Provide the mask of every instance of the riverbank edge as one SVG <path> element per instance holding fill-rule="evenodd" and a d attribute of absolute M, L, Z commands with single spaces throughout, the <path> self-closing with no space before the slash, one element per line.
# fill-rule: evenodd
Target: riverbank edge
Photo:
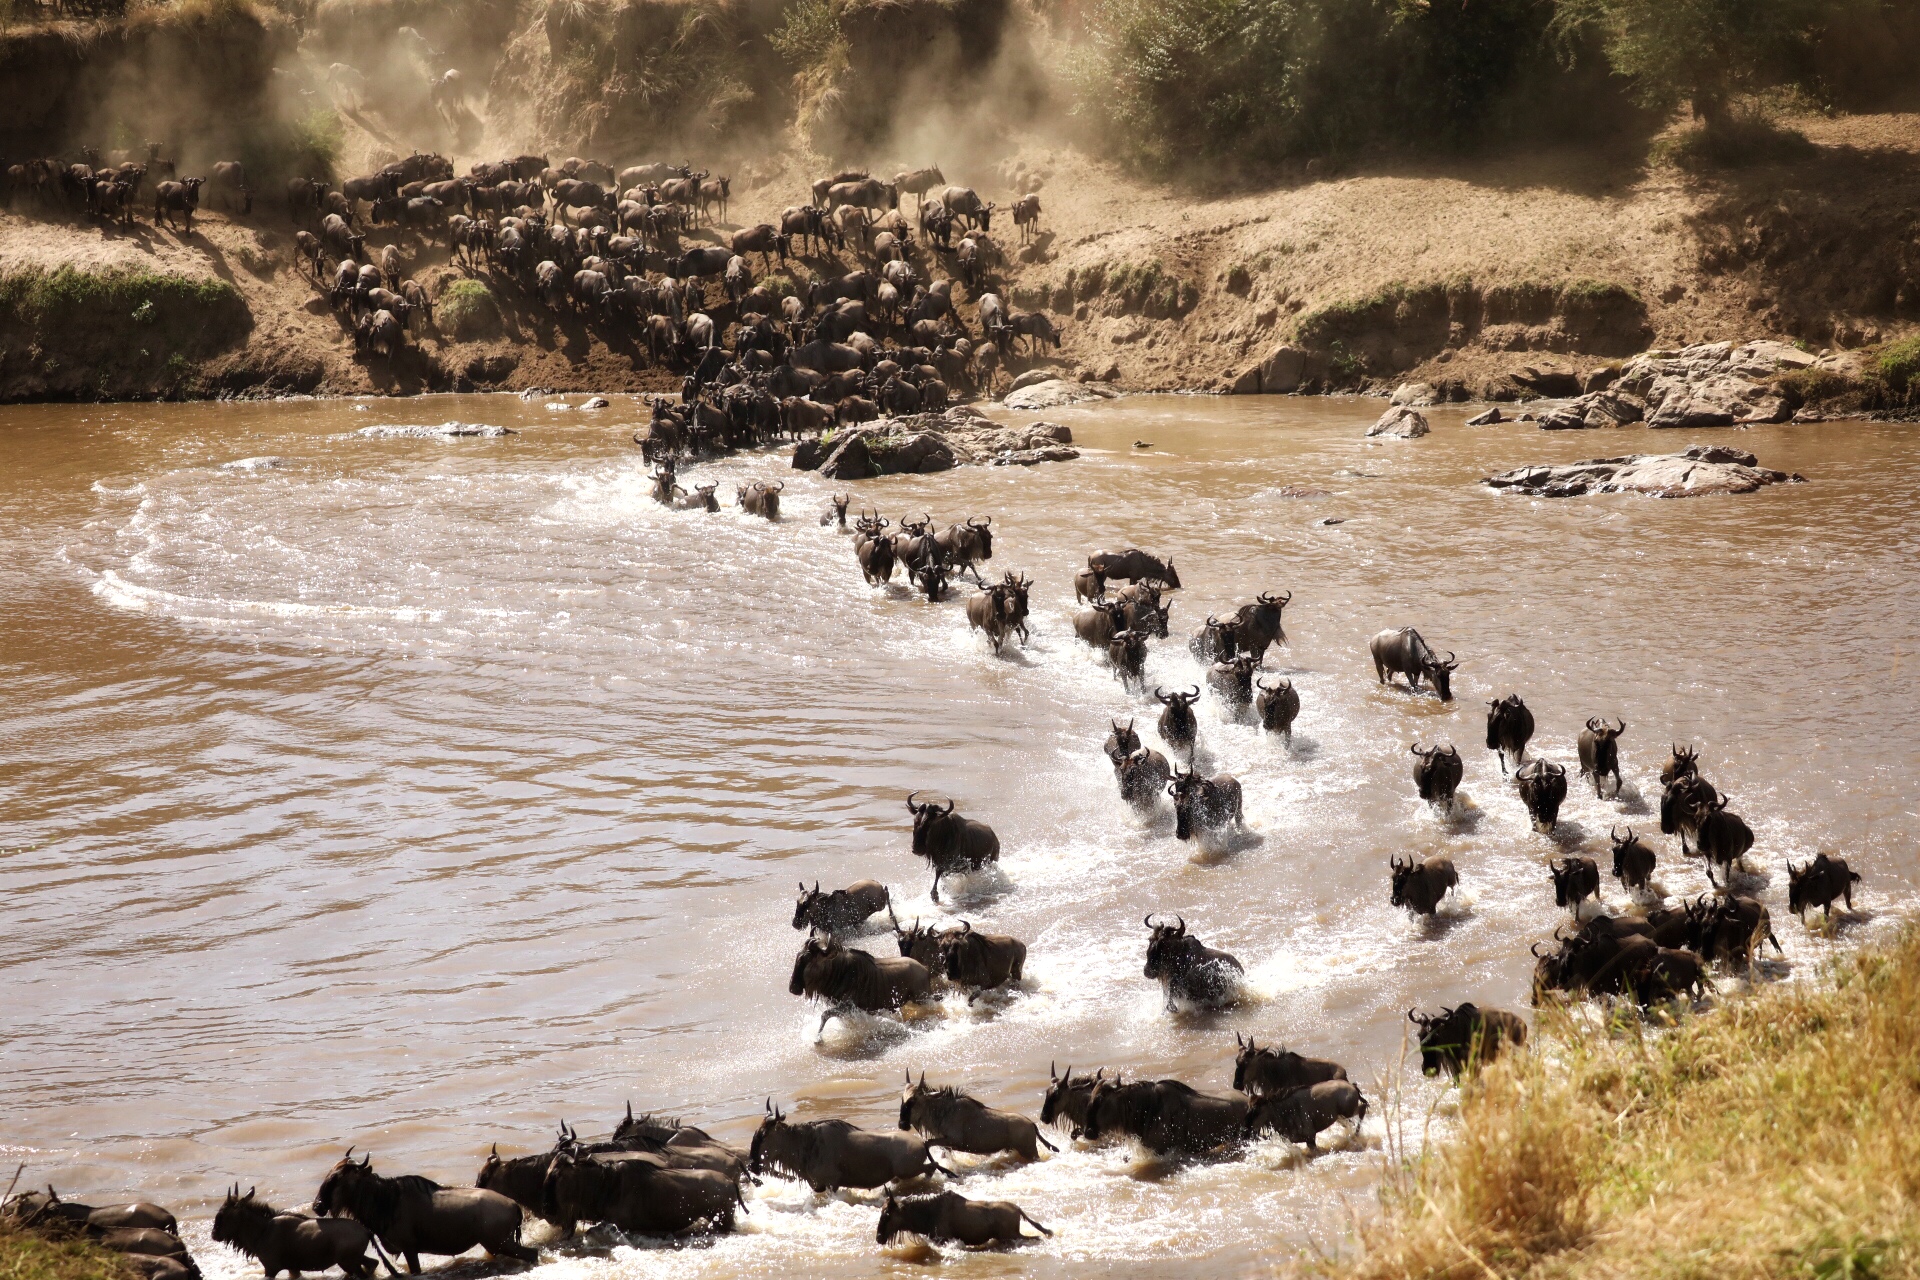
<path fill-rule="evenodd" d="M 1303 1263 L 1286 1271 L 1336 1280 L 1635 1277 L 1647 1280 L 1716 1277 L 1914 1277 L 1920 1273 L 1920 924 L 1909 921 L 1890 942 L 1833 955 L 1812 980 L 1789 980 L 1729 998 L 1704 1014 L 1685 1013 L 1667 1030 L 1624 1010 L 1599 1020 L 1550 1006 L 1539 1011 L 1533 1051 L 1490 1067 L 1458 1092 L 1458 1114 L 1447 1137 L 1404 1159 L 1391 1147 L 1378 1216 L 1358 1226 L 1356 1256 Z"/>
<path fill-rule="evenodd" d="M 0 1222 L 0 1276 L 8 1280 L 132 1280 L 135 1273 L 122 1256 L 108 1252 L 84 1236 L 57 1238 L 18 1229 L 10 1223 Z"/>

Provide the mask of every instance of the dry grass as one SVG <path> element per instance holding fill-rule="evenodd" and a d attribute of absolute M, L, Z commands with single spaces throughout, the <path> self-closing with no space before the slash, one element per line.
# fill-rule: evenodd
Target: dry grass
<path fill-rule="evenodd" d="M 1462 1091 L 1457 1131 L 1388 1178 L 1383 1216 L 1362 1229 L 1361 1256 L 1326 1269 L 1341 1277 L 1519 1277 L 1723 1280 L 1768 1277 L 1920 1277 L 1920 930 L 1911 930 L 1889 947 L 1836 959 L 1829 974 L 1760 991 L 1662 1033 L 1633 1020 L 1597 1028 L 1544 1018 L 1539 1052 L 1493 1067 Z"/>
<path fill-rule="evenodd" d="M 102 1250 L 84 1237 L 52 1238 L 30 1231 L 21 1231 L 9 1222 L 0 1220 L 0 1280 L 130 1280 L 132 1271 L 119 1256 Z"/>

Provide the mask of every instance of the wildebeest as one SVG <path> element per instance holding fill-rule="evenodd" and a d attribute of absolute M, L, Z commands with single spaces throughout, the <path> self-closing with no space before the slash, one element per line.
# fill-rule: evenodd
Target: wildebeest
<path fill-rule="evenodd" d="M 917 204 L 921 202 L 927 192 L 937 186 L 944 187 L 946 180 L 938 165 L 936 165 L 916 170 L 906 171 L 896 174 L 892 184 L 899 194 L 914 194 Z"/>
<path fill-rule="evenodd" d="M 164 221 L 170 228 L 175 214 L 181 215 L 186 233 L 191 235 L 193 215 L 198 206 L 200 188 L 204 180 L 200 178 L 189 178 L 182 181 L 170 181 L 157 184 L 154 223 L 157 228 Z"/>
<path fill-rule="evenodd" d="M 1088 1104 L 1093 1090 L 1104 1076 L 1104 1068 L 1091 1076 L 1083 1074 L 1077 1081 L 1073 1077 L 1070 1063 L 1064 1074 L 1059 1072 L 1050 1063 L 1050 1083 L 1044 1094 L 1039 1121 L 1041 1125 L 1057 1125 L 1064 1121 L 1075 1140 L 1083 1136 Z"/>
<path fill-rule="evenodd" d="M 1488 701 L 1486 748 L 1497 752 L 1504 777 L 1511 767 L 1517 770 L 1525 758 L 1525 748 L 1533 734 L 1535 726 L 1534 717 L 1516 692 L 1503 699 Z"/>
<path fill-rule="evenodd" d="M 1420 1030 L 1420 1046 L 1423 1072 L 1430 1075 L 1442 1070 L 1455 1078 L 1471 1067 L 1491 1061 L 1510 1046 L 1517 1047 L 1525 1045 L 1528 1027 L 1523 1019 L 1510 1012 L 1494 1009 L 1483 1010 L 1468 1001 L 1434 1015 L 1423 1015 L 1409 1009 L 1408 1017 Z"/>
<path fill-rule="evenodd" d="M 1564 767 L 1556 763 L 1536 758 L 1520 767 L 1515 775 L 1521 799 L 1531 816 L 1535 829 L 1551 833 L 1556 823 L 1559 809 L 1565 798 L 1567 787 Z"/>
<path fill-rule="evenodd" d="M 624 1232 L 673 1236 L 702 1227 L 711 1232 L 725 1233 L 734 1230 L 736 1210 L 746 1210 L 737 1178 L 709 1169 L 674 1168 L 657 1154 L 642 1152 L 580 1152 L 564 1149 L 553 1154 L 544 1183 L 542 1216 L 560 1227 L 563 1236 L 571 1235 L 578 1221 L 604 1222 Z"/>
<path fill-rule="evenodd" d="M 1411 856 L 1403 862 L 1399 857 L 1390 857 L 1391 873 L 1391 906 L 1405 908 L 1417 914 L 1431 915 L 1436 912 L 1439 904 L 1458 884 L 1457 872 L 1451 859 L 1439 854 L 1416 862 Z"/>
<path fill-rule="evenodd" d="M 811 890 L 801 881 L 792 923 L 794 929 L 816 929 L 831 936 L 855 930 L 873 915 L 890 907 L 890 893 L 886 886 L 874 880 L 863 880 L 824 894 L 817 880 Z"/>
<path fill-rule="evenodd" d="M 1292 598 L 1292 592 L 1277 597 L 1262 591 L 1253 603 L 1243 605 L 1236 611 L 1237 641 L 1242 650 L 1252 655 L 1257 663 L 1263 661 L 1267 648 L 1274 643 L 1287 644 L 1287 638 L 1284 631 L 1282 613 Z"/>
<path fill-rule="evenodd" d="M 1599 898 L 1599 868 L 1591 857 L 1577 856 L 1550 863 L 1549 867 L 1554 886 L 1556 906 L 1574 911 L 1577 915 L 1579 903 L 1587 897 Z"/>
<path fill-rule="evenodd" d="M 1134 727 L 1135 719 L 1131 717 L 1124 726 L 1116 720 L 1110 721 L 1110 732 L 1103 744 L 1102 751 L 1114 764 L 1117 772 L 1120 759 L 1141 748 L 1142 742 Z"/>
<path fill-rule="evenodd" d="M 1236 721 L 1244 717 L 1251 704 L 1253 696 L 1253 674 L 1257 661 L 1252 655 L 1243 653 L 1232 658 L 1217 662 L 1208 668 L 1206 675 L 1209 688 L 1222 703 L 1226 718 Z"/>
<path fill-rule="evenodd" d="M 1852 911 L 1851 886 L 1863 878 L 1852 871 L 1845 860 L 1820 851 L 1812 861 L 1797 868 L 1788 859 L 1787 866 L 1789 874 L 1789 908 L 1804 922 L 1806 910 L 1815 907 L 1823 908 L 1827 918 L 1831 919 L 1831 903 L 1837 898 L 1843 898 L 1848 911 Z"/>
<path fill-rule="evenodd" d="M 1122 798 L 1137 810 L 1149 810 L 1155 807 L 1172 775 L 1172 768 L 1166 757 L 1157 751 L 1138 746 L 1130 752 L 1113 751 L 1109 754 L 1113 761 Z"/>
<path fill-rule="evenodd" d="M 912 1233 L 932 1242 L 954 1242 L 970 1248 L 989 1248 L 1040 1238 L 1026 1236 L 1021 1230 L 1022 1221 L 1035 1227 L 1044 1237 L 1054 1234 L 1011 1201 L 973 1201 L 949 1190 L 935 1194 L 897 1198 L 889 1193 L 884 1201 L 876 1233 L 877 1242 L 884 1245 L 901 1233 Z"/>
<path fill-rule="evenodd" d="M 1697 754 L 1691 747 L 1682 747 L 1676 744 L 1670 744 L 1670 756 L 1661 768 L 1660 779 L 1663 787 L 1672 787 L 1678 779 L 1698 775 Z"/>
<path fill-rule="evenodd" d="M 1105 599 L 1106 584 L 1104 575 L 1092 569 L 1083 569 L 1076 572 L 1074 580 L 1076 601 L 1096 601 Z"/>
<path fill-rule="evenodd" d="M 1169 694 L 1156 686 L 1154 697 L 1163 704 L 1163 710 L 1158 719 L 1157 727 L 1161 737 L 1173 749 L 1193 754 L 1197 738 L 1197 720 L 1192 709 L 1200 696 L 1200 687 L 1194 686 L 1189 693 L 1176 692 Z"/>
<path fill-rule="evenodd" d="M 889 907 L 889 916 L 900 955 L 915 960 L 927 968 L 930 974 L 936 974 L 944 970 L 943 953 L 946 942 L 958 932 L 958 927 L 943 929 L 930 925 L 924 925 L 916 918 L 910 926 L 902 927 L 893 911 Z"/>
<path fill-rule="evenodd" d="M 955 1176 L 932 1159 L 927 1140 L 917 1135 L 866 1132 L 842 1119 L 832 1118 L 802 1123 L 790 1122 L 768 1099 L 765 1116 L 752 1139 L 748 1163 L 752 1173 L 779 1172 L 806 1182 L 817 1193 L 840 1188 L 870 1189 L 934 1172 Z"/>
<path fill-rule="evenodd" d="M 904 1004 L 925 998 L 931 988 L 931 976 L 926 966 L 908 957 L 876 957 L 863 950 L 844 947 L 831 937 L 810 937 L 796 957 L 789 985 L 789 994 L 821 999 L 829 1005 L 821 1017 L 820 1028 L 850 1007 L 869 1012 L 897 1009 Z"/>
<path fill-rule="evenodd" d="M 1176 812 L 1176 838 L 1180 840 L 1203 840 L 1207 834 L 1242 825 L 1244 821 L 1242 788 L 1238 780 L 1230 774 L 1220 774 L 1210 778 L 1200 777 L 1192 768 L 1182 769 L 1175 765 L 1168 787 Z"/>
<path fill-rule="evenodd" d="M 912 853 L 928 860 L 935 870 L 931 896 L 937 904 L 939 880 L 944 876 L 972 872 L 989 863 L 998 863 L 1000 846 L 997 834 L 985 823 L 955 815 L 954 802 L 948 801 L 944 810 L 936 800 L 915 805 L 917 791 L 907 796 L 907 806 L 914 816 Z"/>
<path fill-rule="evenodd" d="M 243 1197 L 236 1184 L 228 1193 L 213 1219 L 211 1239 L 233 1247 L 259 1261 L 268 1280 L 285 1271 L 295 1278 L 303 1271 L 321 1272 L 338 1265 L 346 1274 L 365 1280 L 376 1272 L 376 1260 L 366 1254 L 373 1235 L 365 1225 L 347 1218 L 312 1218 L 289 1212 L 281 1212 L 257 1198 L 252 1188 Z"/>
<path fill-rule="evenodd" d="M 1050 1152 L 1059 1150 L 1039 1135 L 1037 1124 L 1026 1117 L 991 1108 L 954 1087 L 928 1088 L 924 1071 L 916 1084 L 910 1070 L 900 1100 L 898 1129 L 920 1131 L 933 1146 L 986 1156 L 1009 1150 L 1028 1162 L 1038 1160 L 1038 1145 L 1045 1144 Z"/>
<path fill-rule="evenodd" d="M 1037 232 L 1038 222 L 1041 211 L 1040 199 L 1037 194 L 1029 193 L 1018 200 L 1013 207 L 1012 214 L 1015 224 L 1020 229 L 1022 241 L 1030 240 Z"/>
<path fill-rule="evenodd" d="M 99 1248 L 126 1256 L 129 1263 L 152 1274 L 183 1275 L 193 1280 L 201 1280 L 201 1270 L 179 1237 L 173 1233 L 154 1228 L 128 1227 L 101 1229 L 88 1227 L 88 1235 Z M 150 1262 L 152 1267 L 139 1266 Z"/>
<path fill-rule="evenodd" d="M 1452 808 L 1459 783 L 1463 776 L 1463 762 L 1457 750 L 1450 743 L 1423 749 L 1416 740 L 1409 748 L 1414 757 L 1413 775 L 1419 797 L 1435 808 L 1446 810 Z"/>
<path fill-rule="evenodd" d="M 1756 838 L 1747 823 L 1737 815 L 1727 811 L 1728 797 L 1722 795 L 1712 802 L 1699 820 L 1695 836 L 1696 850 L 1706 861 L 1710 883 L 1720 883 L 1714 879 L 1713 870 L 1716 865 L 1722 868 L 1723 879 L 1730 885 L 1733 865 L 1753 847 Z"/>
<path fill-rule="evenodd" d="M 1273 686 L 1259 680 L 1255 706 L 1258 718 L 1264 730 L 1280 734 L 1291 744 L 1293 723 L 1301 709 L 1299 696 L 1291 681 L 1281 678 Z"/>
<path fill-rule="evenodd" d="M 1142 632 L 1131 629 L 1117 630 L 1108 643 L 1108 655 L 1111 668 L 1126 690 L 1136 692 L 1144 688 L 1144 664 L 1147 654 L 1147 636 Z"/>
<path fill-rule="evenodd" d="M 954 524 L 933 535 L 945 561 L 956 569 L 971 570 L 979 582 L 978 564 L 992 558 L 991 516 L 968 519 L 964 524 Z"/>
<path fill-rule="evenodd" d="M 1244 970 L 1239 961 L 1227 952 L 1208 947 L 1187 933 L 1183 917 L 1176 917 L 1177 925 L 1153 924 L 1151 914 L 1143 920 L 1150 933 L 1143 976 L 1162 983 L 1170 1010 L 1179 999 L 1203 1008 L 1222 1008 L 1238 1002 Z"/>
<path fill-rule="evenodd" d="M 1347 1079 L 1346 1068 L 1334 1062 L 1308 1058 L 1284 1048 L 1261 1047 L 1251 1038 L 1243 1038 L 1236 1032 L 1237 1051 L 1232 1088 L 1255 1098 L 1280 1095 L 1326 1081 Z"/>
<path fill-rule="evenodd" d="M 1622 781 L 1619 767 L 1617 740 L 1626 728 L 1624 720 L 1617 720 L 1615 727 L 1608 727 L 1603 718 L 1595 717 L 1589 719 L 1578 739 L 1578 752 L 1581 774 L 1591 779 L 1595 788 L 1597 798 L 1605 798 L 1607 794 L 1602 784 L 1603 778 L 1611 776 L 1614 795 L 1618 794 Z"/>
<path fill-rule="evenodd" d="M 529 1263 L 537 1262 L 537 1252 L 518 1243 L 523 1211 L 508 1197 L 481 1188 L 448 1188 L 416 1174 L 389 1178 L 372 1172 L 370 1155 L 355 1163 L 349 1150 L 322 1181 L 312 1206 L 316 1216 L 348 1216 L 369 1228 L 386 1252 L 405 1256 L 411 1273 L 420 1273 L 419 1254 L 457 1256 L 479 1244 L 491 1255 L 511 1257 Z"/>
<path fill-rule="evenodd" d="M 984 630 L 995 652 L 999 652 L 1009 635 L 1016 630 L 1025 630 L 1018 623 L 1017 613 L 1019 601 L 1031 584 L 1030 580 L 1013 579 L 984 588 L 965 602 L 970 629 Z"/>
<path fill-rule="evenodd" d="M 736 504 L 748 514 L 761 516 L 770 521 L 778 520 L 780 516 L 779 508 L 780 494 L 784 488 L 784 481 L 771 484 L 761 481 L 754 481 L 736 490 Z"/>
<path fill-rule="evenodd" d="M 1317 1083 L 1259 1099 L 1248 1110 L 1244 1123 L 1244 1134 L 1250 1139 L 1269 1129 L 1289 1141 L 1305 1144 L 1309 1151 L 1318 1152 L 1317 1135 L 1341 1119 L 1352 1119 L 1356 1133 L 1366 1114 L 1368 1105 L 1360 1090 L 1345 1078 Z"/>
<path fill-rule="evenodd" d="M 1443 659 L 1429 647 L 1417 630 L 1408 627 L 1381 631 L 1370 640 L 1369 649 L 1379 683 L 1388 683 L 1389 672 L 1405 676 L 1411 690 L 1419 690 L 1421 678 L 1429 679 L 1443 703 L 1452 700 L 1450 677 L 1459 664 L 1452 651 Z"/>
<path fill-rule="evenodd" d="M 0 1203 L 0 1215 L 18 1221 L 35 1221 L 50 1218 L 58 1218 L 77 1227 L 98 1231 L 128 1228 L 154 1229 L 178 1236 L 178 1225 L 174 1214 L 158 1204 L 142 1201 L 106 1206 L 95 1206 L 63 1198 L 50 1184 L 44 1195 L 38 1192 L 26 1192 Z"/>
<path fill-rule="evenodd" d="M 1663 789 L 1660 814 L 1660 828 L 1663 834 L 1676 834 L 1680 835 L 1682 854 L 1693 853 L 1693 842 L 1705 817 L 1721 799 L 1718 792 L 1711 784 L 1694 772 L 1680 772 Z"/>
<path fill-rule="evenodd" d="M 1104 649 L 1110 644 L 1115 633 L 1124 629 L 1124 604 L 1116 600 L 1098 600 L 1075 612 L 1073 620 L 1074 631 L 1082 641 L 1097 648 Z"/>
<path fill-rule="evenodd" d="M 1179 589 L 1181 584 L 1172 559 L 1162 560 L 1136 548 L 1131 548 L 1118 552 L 1098 552 L 1088 557 L 1088 568 L 1106 580 L 1135 581 L 1150 581 L 1158 583 L 1168 589 Z"/>
<path fill-rule="evenodd" d="M 949 981 L 971 990 L 987 990 L 1018 982 L 1022 979 L 1027 946 L 1015 937 L 975 932 L 968 921 L 962 920 L 957 933 L 951 931 L 941 946 L 942 972 Z"/>
<path fill-rule="evenodd" d="M 884 531 L 890 522 L 882 518 L 875 517 L 870 520 L 863 520 L 856 538 L 855 551 L 864 577 L 869 585 L 881 585 L 891 580 L 895 563 L 895 543 Z"/>
<path fill-rule="evenodd" d="M 947 568 L 942 562 L 929 560 L 920 564 L 910 572 L 910 579 L 919 586 L 928 602 L 938 602 L 945 599 L 949 584 Z"/>
<path fill-rule="evenodd" d="M 1610 831 L 1613 855 L 1613 874 L 1625 888 L 1644 890 L 1648 885 L 1657 862 L 1655 851 L 1637 838 L 1630 826 L 1623 837 L 1615 830 Z"/>
<path fill-rule="evenodd" d="M 1769 941 L 1779 954 L 1781 947 L 1771 928 L 1770 913 L 1763 903 L 1745 895 L 1730 895 L 1710 904 L 1701 901 L 1690 905 L 1687 914 L 1687 947 L 1710 961 L 1717 959 L 1740 963 L 1750 971 L 1754 952 Z"/>
<path fill-rule="evenodd" d="M 1089 1097 L 1084 1136 L 1095 1141 L 1111 1136 L 1132 1136 L 1155 1154 L 1194 1157 L 1227 1151 L 1240 1146 L 1249 1103 L 1244 1097 L 1201 1093 L 1177 1079 L 1125 1082 L 1117 1078 L 1098 1080 Z"/>

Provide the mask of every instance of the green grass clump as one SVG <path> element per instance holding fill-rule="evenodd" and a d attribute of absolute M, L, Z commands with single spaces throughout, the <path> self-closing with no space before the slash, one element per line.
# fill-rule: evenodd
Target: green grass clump
<path fill-rule="evenodd" d="M 501 323 L 499 309 L 488 286 L 479 280 L 463 279 L 451 283 L 440 296 L 436 306 L 436 325 L 455 340 L 470 340 L 498 334 Z"/>
<path fill-rule="evenodd" d="M 1897 402 L 1910 402 L 1920 390 L 1920 333 L 1890 344 L 1882 348 L 1874 368 L 1888 397 Z"/>
<path fill-rule="evenodd" d="M 130 1280 L 133 1273 L 120 1256 L 106 1251 L 83 1236 L 56 1238 L 33 1231 L 21 1231 L 10 1222 L 0 1221 L 0 1276 L 7 1280 Z"/>
<path fill-rule="evenodd" d="M 1328 1270 L 1353 1280 L 1393 1277 L 1686 1280 L 1722 1277 L 1920 1276 L 1920 929 L 1911 928 L 1890 946 L 1835 958 L 1820 978 L 1779 983 L 1658 1032 L 1631 1015 L 1594 1025 L 1544 1011 L 1534 1051 L 1494 1065 L 1462 1088 L 1457 1130 L 1389 1172 L 1382 1217 L 1361 1230 L 1362 1255 Z"/>
<path fill-rule="evenodd" d="M 142 269 L 116 269 L 94 272 L 62 267 L 52 271 L 30 268 L 0 274 L 0 332 L 25 330 L 45 347 L 72 351 L 99 342 L 138 340 L 138 345 L 194 352 L 214 351 L 243 336 L 252 321 L 238 292 L 224 280 L 163 274 Z"/>

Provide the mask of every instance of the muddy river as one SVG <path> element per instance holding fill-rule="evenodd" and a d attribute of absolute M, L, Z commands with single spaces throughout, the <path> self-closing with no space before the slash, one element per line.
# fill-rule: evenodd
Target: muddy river
<path fill-rule="evenodd" d="M 563 411 L 502 396 L 394 402 L 6 408 L 0 486 L 0 741 L 2 1160 L 90 1199 L 139 1192 L 178 1208 L 211 1276 L 258 1274 L 205 1236 L 213 1199 L 235 1179 L 278 1204 L 305 1202 L 345 1144 L 374 1152 L 376 1168 L 469 1183 L 486 1152 L 544 1149 L 560 1119 L 597 1136 L 633 1101 L 745 1143 L 765 1103 L 891 1128 L 905 1069 L 1034 1114 L 1052 1062 L 1228 1085 L 1236 1031 L 1338 1059 L 1377 1101 L 1399 1069 L 1407 1007 L 1471 1000 L 1525 1009 L 1530 944 L 1555 926 L 1548 857 L 1605 850 L 1613 823 L 1654 831 L 1666 893 L 1704 892 L 1705 872 L 1657 835 L 1657 769 L 1669 741 L 1690 742 L 1759 837 L 1742 884 L 1769 904 L 1786 953 L 1768 980 L 1812 977 L 1828 949 L 1889 928 L 1914 892 L 1920 650 L 1920 453 L 1913 427 L 1846 423 L 1719 433 L 1541 433 L 1526 424 L 1469 429 L 1448 409 L 1423 441 L 1365 441 L 1377 400 L 1141 398 L 1057 412 L 1086 452 L 1077 462 L 867 481 L 855 501 L 947 520 L 992 513 L 995 560 L 1036 578 L 1032 644 L 994 657 L 961 610 L 862 584 L 847 538 L 817 521 L 829 486 L 763 455 L 696 468 L 698 479 L 786 478 L 784 521 L 670 512 L 652 504 L 629 434 L 641 410 Z M 1332 1248 L 1373 1195 L 1390 1109 L 1378 1104 L 1360 1136 L 1317 1159 L 1269 1141 L 1236 1162 L 1171 1171 L 1124 1147 L 1070 1151 L 1028 1167 L 967 1161 L 966 1195 L 1014 1199 L 1058 1234 L 1014 1257 L 946 1254 L 954 1275 L 1236 1275 L 1306 1246 Z M 1090 550 L 1134 543 L 1174 556 L 1184 583 L 1148 683 L 1198 682 L 1183 636 L 1260 589 L 1292 591 L 1287 646 L 1268 655 L 1304 702 L 1291 748 L 1201 705 L 1202 760 L 1243 780 L 1249 836 L 1216 857 L 1174 842 L 1170 810 L 1140 821 L 1120 802 L 1100 745 L 1110 717 L 1154 718 L 1071 633 L 1071 572 Z M 1016 992 L 828 1024 L 788 991 L 795 884 L 869 878 L 890 884 L 902 919 L 969 922 L 1028 941 L 1026 980 Z M 554 1254 L 546 1269 L 598 1277 L 901 1274 L 930 1255 L 874 1245 L 875 1198 L 767 1180 L 739 1234 L 705 1247 L 591 1247 Z M 1476 484 L 1508 466 L 1686 445 L 1711 436 L 1813 481 L 1734 498 L 1527 500 Z M 1624 717 L 1622 796 L 1601 802 L 1576 777 L 1555 838 L 1535 835 L 1483 740 L 1485 700 L 1518 690 L 1540 721 L 1534 751 L 1568 764 L 1588 715 Z M 1146 912 L 1170 912 L 1245 963 L 1249 1001 L 1229 1014 L 1170 1014 L 1141 969 Z M 1003 862 L 932 904 L 901 800 L 914 787 L 940 790 L 1000 833 Z M 1860 924 L 1833 941 L 1787 914 L 1784 859 L 1838 851 L 1866 876 Z M 1364 640 L 1409 623 L 1461 659 L 1452 705 L 1376 686 Z M 1387 858 L 1438 851 L 1460 867 L 1458 898 L 1425 924 L 1388 907 Z M 1452 740 L 1466 756 L 1463 814 L 1439 820 L 1414 797 L 1407 746 Z M 1441 1091 L 1413 1080 L 1403 1095 L 1412 1130 Z M 446 436 L 448 420 L 513 428 L 514 435 Z"/>

